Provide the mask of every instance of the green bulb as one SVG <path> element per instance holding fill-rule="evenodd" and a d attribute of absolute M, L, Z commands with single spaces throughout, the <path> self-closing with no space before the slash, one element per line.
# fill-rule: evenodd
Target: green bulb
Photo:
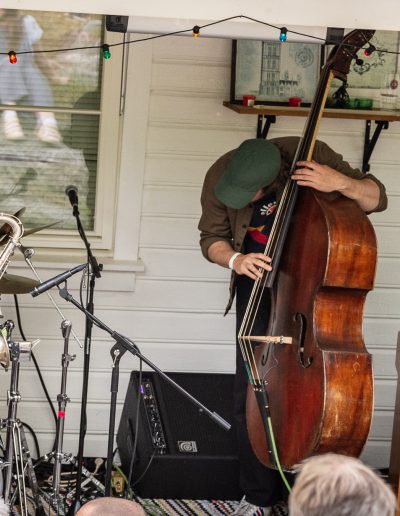
<path fill-rule="evenodd" d="M 104 59 L 110 59 L 111 55 L 108 44 L 104 44 L 102 45 L 103 55 Z"/>

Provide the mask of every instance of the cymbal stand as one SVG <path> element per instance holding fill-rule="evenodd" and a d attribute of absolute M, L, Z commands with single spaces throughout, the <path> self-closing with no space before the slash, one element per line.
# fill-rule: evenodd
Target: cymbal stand
<path fill-rule="evenodd" d="M 42 281 L 34 266 L 32 262 L 32 258 L 35 252 L 34 249 L 26 247 L 22 245 L 18 247 L 22 253 L 27 264 L 32 271 L 38 281 L 40 282 Z M 46 293 L 51 302 L 59 314 L 62 320 L 65 321 L 66 319 L 64 315 L 50 292 L 48 290 Z M 71 329 L 71 333 L 74 339 L 81 348 L 83 348 L 83 344 L 82 344 L 72 328 Z"/>
<path fill-rule="evenodd" d="M 82 481 L 80 485 L 82 488 L 90 483 L 94 485 L 98 492 L 104 497 L 105 491 L 105 487 L 95 476 L 97 473 L 98 468 L 101 464 L 99 465 L 93 473 L 86 468 L 82 465 L 82 473 L 86 478 L 86 480 Z M 64 506 L 68 506 L 72 504 L 75 498 L 76 486 L 75 486 L 66 494 L 64 502 Z M 77 469 L 77 459 L 70 453 L 63 453 L 63 460 L 67 463 L 72 465 Z M 54 508 L 54 500 L 53 495 L 42 489 L 41 493 L 44 499 Z M 58 510 L 60 516 L 65 514 L 65 509 L 59 506 Z M 43 457 L 44 460 L 49 460 L 52 458 L 52 454 L 48 454 Z"/>
<path fill-rule="evenodd" d="M 57 396 L 58 408 L 56 431 L 56 440 L 55 451 L 50 454 L 54 456 L 53 481 L 53 486 L 52 497 L 53 505 L 59 515 L 60 507 L 60 497 L 59 497 L 61 473 L 61 468 L 62 460 L 65 456 L 62 451 L 63 443 L 64 428 L 66 409 L 66 405 L 70 400 L 66 393 L 67 374 L 69 363 L 75 359 L 77 355 L 70 355 L 68 352 L 69 339 L 72 327 L 71 321 L 67 320 L 63 320 L 61 325 L 62 334 L 64 339 L 64 352 L 62 356 L 62 368 L 61 391 Z"/>
<path fill-rule="evenodd" d="M 11 371 L 10 388 L 7 394 L 8 416 L 6 420 L 1 420 L 1 424 L 2 428 L 6 427 L 5 462 L 2 468 L 5 472 L 4 482 L 2 488 L 2 495 L 6 503 L 9 503 L 11 507 L 17 495 L 20 503 L 20 509 L 22 516 L 28 516 L 27 500 L 26 495 L 25 473 L 28 473 L 33 494 L 36 503 L 40 504 L 37 492 L 37 485 L 31 457 L 27 445 L 25 434 L 21 423 L 17 418 L 17 406 L 21 398 L 18 388 L 19 370 L 20 362 L 30 359 L 32 343 L 24 341 L 22 342 L 14 342 L 9 340 L 8 345 L 11 364 Z M 17 488 L 12 495 L 13 468 L 15 463 L 15 476 L 17 483 Z M 10 337 L 14 325 L 13 321 L 7 321 L 9 334 Z"/>
<path fill-rule="evenodd" d="M 153 363 L 141 354 L 137 346 L 129 339 L 110 328 L 73 298 L 66 287 L 60 289 L 59 293 L 62 298 L 71 303 L 85 314 L 96 326 L 110 334 L 116 343 L 112 348 L 110 353 L 113 360 L 111 384 L 111 396 L 108 439 L 108 445 L 105 486 L 105 496 L 111 496 L 111 484 L 113 453 L 113 446 L 115 431 L 116 403 L 117 399 L 119 378 L 119 363 L 122 356 L 127 351 L 137 357 L 159 374 L 160 376 L 198 407 L 203 413 L 207 415 L 216 423 L 226 430 L 230 429 L 231 425 L 215 412 L 211 412 L 210 410 L 174 381 Z"/>

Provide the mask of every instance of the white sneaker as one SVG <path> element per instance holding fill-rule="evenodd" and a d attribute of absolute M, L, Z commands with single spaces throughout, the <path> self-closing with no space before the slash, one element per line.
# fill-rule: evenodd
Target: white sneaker
<path fill-rule="evenodd" d="M 17 113 L 12 110 L 6 110 L 2 112 L 3 126 L 3 130 L 5 138 L 9 140 L 22 140 L 24 137 L 24 133 L 20 124 Z"/>
<path fill-rule="evenodd" d="M 231 516 L 267 516 L 271 515 L 271 508 L 267 507 L 260 507 L 252 504 L 246 501 L 245 497 L 243 497 L 239 505 Z"/>
<path fill-rule="evenodd" d="M 37 136 L 42 142 L 53 144 L 57 144 L 61 142 L 61 136 L 56 125 L 50 124 L 40 124 L 37 130 Z"/>

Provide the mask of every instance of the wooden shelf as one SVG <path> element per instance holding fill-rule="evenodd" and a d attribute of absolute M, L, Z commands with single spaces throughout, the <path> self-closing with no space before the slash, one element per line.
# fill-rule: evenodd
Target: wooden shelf
<path fill-rule="evenodd" d="M 253 107 L 249 107 L 224 101 L 222 105 L 240 114 L 264 116 L 290 116 L 305 117 L 308 115 L 310 108 L 306 107 L 275 106 L 271 105 L 256 105 Z M 323 112 L 322 117 L 331 118 L 384 121 L 389 122 L 396 121 L 400 121 L 400 111 L 368 110 L 342 109 L 327 108 Z"/>
<path fill-rule="evenodd" d="M 369 161 L 377 141 L 383 129 L 388 129 L 390 122 L 400 121 L 400 111 L 370 110 L 361 110 L 345 109 L 327 108 L 323 110 L 322 117 L 328 118 L 345 119 L 365 120 L 365 128 L 364 147 L 362 163 L 362 171 L 367 173 L 370 169 Z M 224 100 L 223 105 L 239 114 L 258 116 L 257 129 L 256 134 L 257 138 L 266 138 L 271 125 L 276 122 L 276 116 L 287 116 L 306 117 L 311 109 L 308 107 L 293 107 L 287 106 L 257 105 L 250 107 L 225 101 Z M 371 138 L 371 125 L 372 121 L 376 121 L 376 125 L 374 133 Z"/>

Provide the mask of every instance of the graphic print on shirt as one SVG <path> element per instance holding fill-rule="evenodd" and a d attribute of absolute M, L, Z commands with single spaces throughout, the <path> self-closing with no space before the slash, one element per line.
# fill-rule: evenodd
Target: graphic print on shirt
<path fill-rule="evenodd" d="M 245 239 L 245 248 L 246 252 L 264 252 L 273 223 L 277 204 L 275 196 L 270 194 L 255 202 L 254 205 L 254 209 L 251 221 Z"/>

